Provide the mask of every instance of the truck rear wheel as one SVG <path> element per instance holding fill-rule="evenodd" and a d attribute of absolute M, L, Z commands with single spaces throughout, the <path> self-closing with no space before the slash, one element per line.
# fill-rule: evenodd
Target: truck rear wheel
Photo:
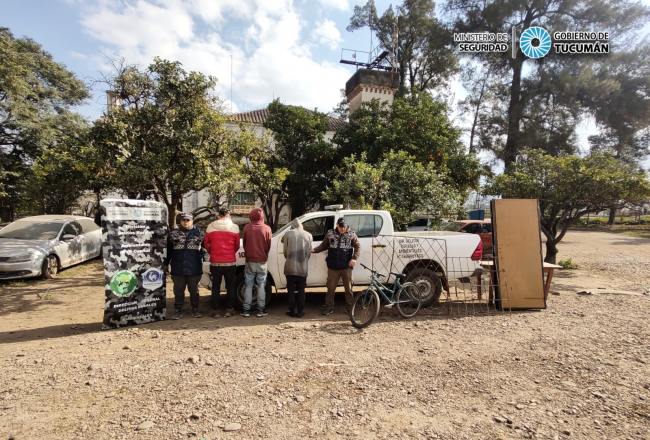
<path fill-rule="evenodd" d="M 442 282 L 440 278 L 434 270 L 427 268 L 415 268 L 409 272 L 406 279 L 409 282 L 415 283 L 420 289 L 421 306 L 426 307 L 439 302 L 440 297 L 442 290 Z"/>

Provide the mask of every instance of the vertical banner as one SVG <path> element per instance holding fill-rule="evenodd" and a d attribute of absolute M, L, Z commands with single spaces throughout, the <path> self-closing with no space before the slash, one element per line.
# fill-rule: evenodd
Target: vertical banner
<path fill-rule="evenodd" d="M 141 324 L 165 319 L 166 303 L 165 275 L 163 262 L 166 255 L 167 223 L 167 208 L 159 202 L 147 200 L 105 199 L 100 202 L 102 217 L 102 243 L 105 283 L 105 299 L 103 329 Z"/>

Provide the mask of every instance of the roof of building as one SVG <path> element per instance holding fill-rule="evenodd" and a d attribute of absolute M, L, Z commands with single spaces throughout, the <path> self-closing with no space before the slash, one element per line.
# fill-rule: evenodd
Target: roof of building
<path fill-rule="evenodd" d="M 262 125 L 267 119 L 269 115 L 269 109 L 260 109 L 246 112 L 238 113 L 231 115 L 230 118 L 235 121 Z M 344 119 L 327 116 L 328 126 L 327 131 L 337 131 L 343 127 L 347 123 Z"/>

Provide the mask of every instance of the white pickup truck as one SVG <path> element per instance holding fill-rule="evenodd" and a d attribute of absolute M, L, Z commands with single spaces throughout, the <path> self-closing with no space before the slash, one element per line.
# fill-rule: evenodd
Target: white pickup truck
<path fill-rule="evenodd" d="M 423 304 L 431 304 L 439 299 L 442 288 L 448 289 L 448 278 L 464 278 L 472 276 L 480 266 L 482 247 L 479 235 L 444 231 L 414 232 L 394 232 L 390 212 L 381 210 L 337 210 L 312 212 L 299 217 L 305 230 L 312 233 L 314 248 L 320 243 L 329 229 L 333 229 L 339 217 L 345 217 L 346 221 L 359 238 L 361 248 L 359 262 L 386 275 L 390 272 L 405 274 L 407 280 L 424 282 Z M 281 241 L 283 236 L 289 229 L 288 224 L 273 234 L 268 263 L 267 300 L 268 304 L 275 286 L 275 292 L 286 288 L 286 278 L 283 271 L 285 260 Z M 307 287 L 322 287 L 326 285 L 327 271 L 325 260 L 327 251 L 310 255 Z M 354 286 L 368 285 L 370 281 L 370 272 L 357 263 L 352 273 Z M 243 247 L 237 253 L 237 265 L 240 269 L 238 287 L 240 302 L 243 297 L 243 267 L 245 263 Z M 204 262 L 202 284 L 208 288 L 210 284 L 210 271 L 209 262 Z"/>

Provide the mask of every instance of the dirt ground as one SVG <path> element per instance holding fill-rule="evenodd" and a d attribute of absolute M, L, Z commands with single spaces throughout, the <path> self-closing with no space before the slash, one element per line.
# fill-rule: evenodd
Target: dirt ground
<path fill-rule="evenodd" d="M 650 240 L 600 232 L 570 232 L 560 247 L 560 258 L 571 257 L 580 269 L 557 273 L 546 310 L 469 316 L 439 314 L 429 309 L 407 322 L 384 312 L 380 320 L 362 332 L 352 328 L 342 311 L 325 319 L 317 314 L 322 295 L 310 296 L 306 319 L 294 320 L 285 316 L 286 298 L 277 296 L 267 318 L 189 318 L 112 331 L 99 331 L 103 307 L 102 268 L 98 260 L 62 272 L 57 280 L 0 283 L 0 439 L 104 439 L 355 438 L 499 439 L 514 438 L 565 439 L 650 439 Z M 592 291 L 592 295 L 577 295 L 582 290 Z"/>

